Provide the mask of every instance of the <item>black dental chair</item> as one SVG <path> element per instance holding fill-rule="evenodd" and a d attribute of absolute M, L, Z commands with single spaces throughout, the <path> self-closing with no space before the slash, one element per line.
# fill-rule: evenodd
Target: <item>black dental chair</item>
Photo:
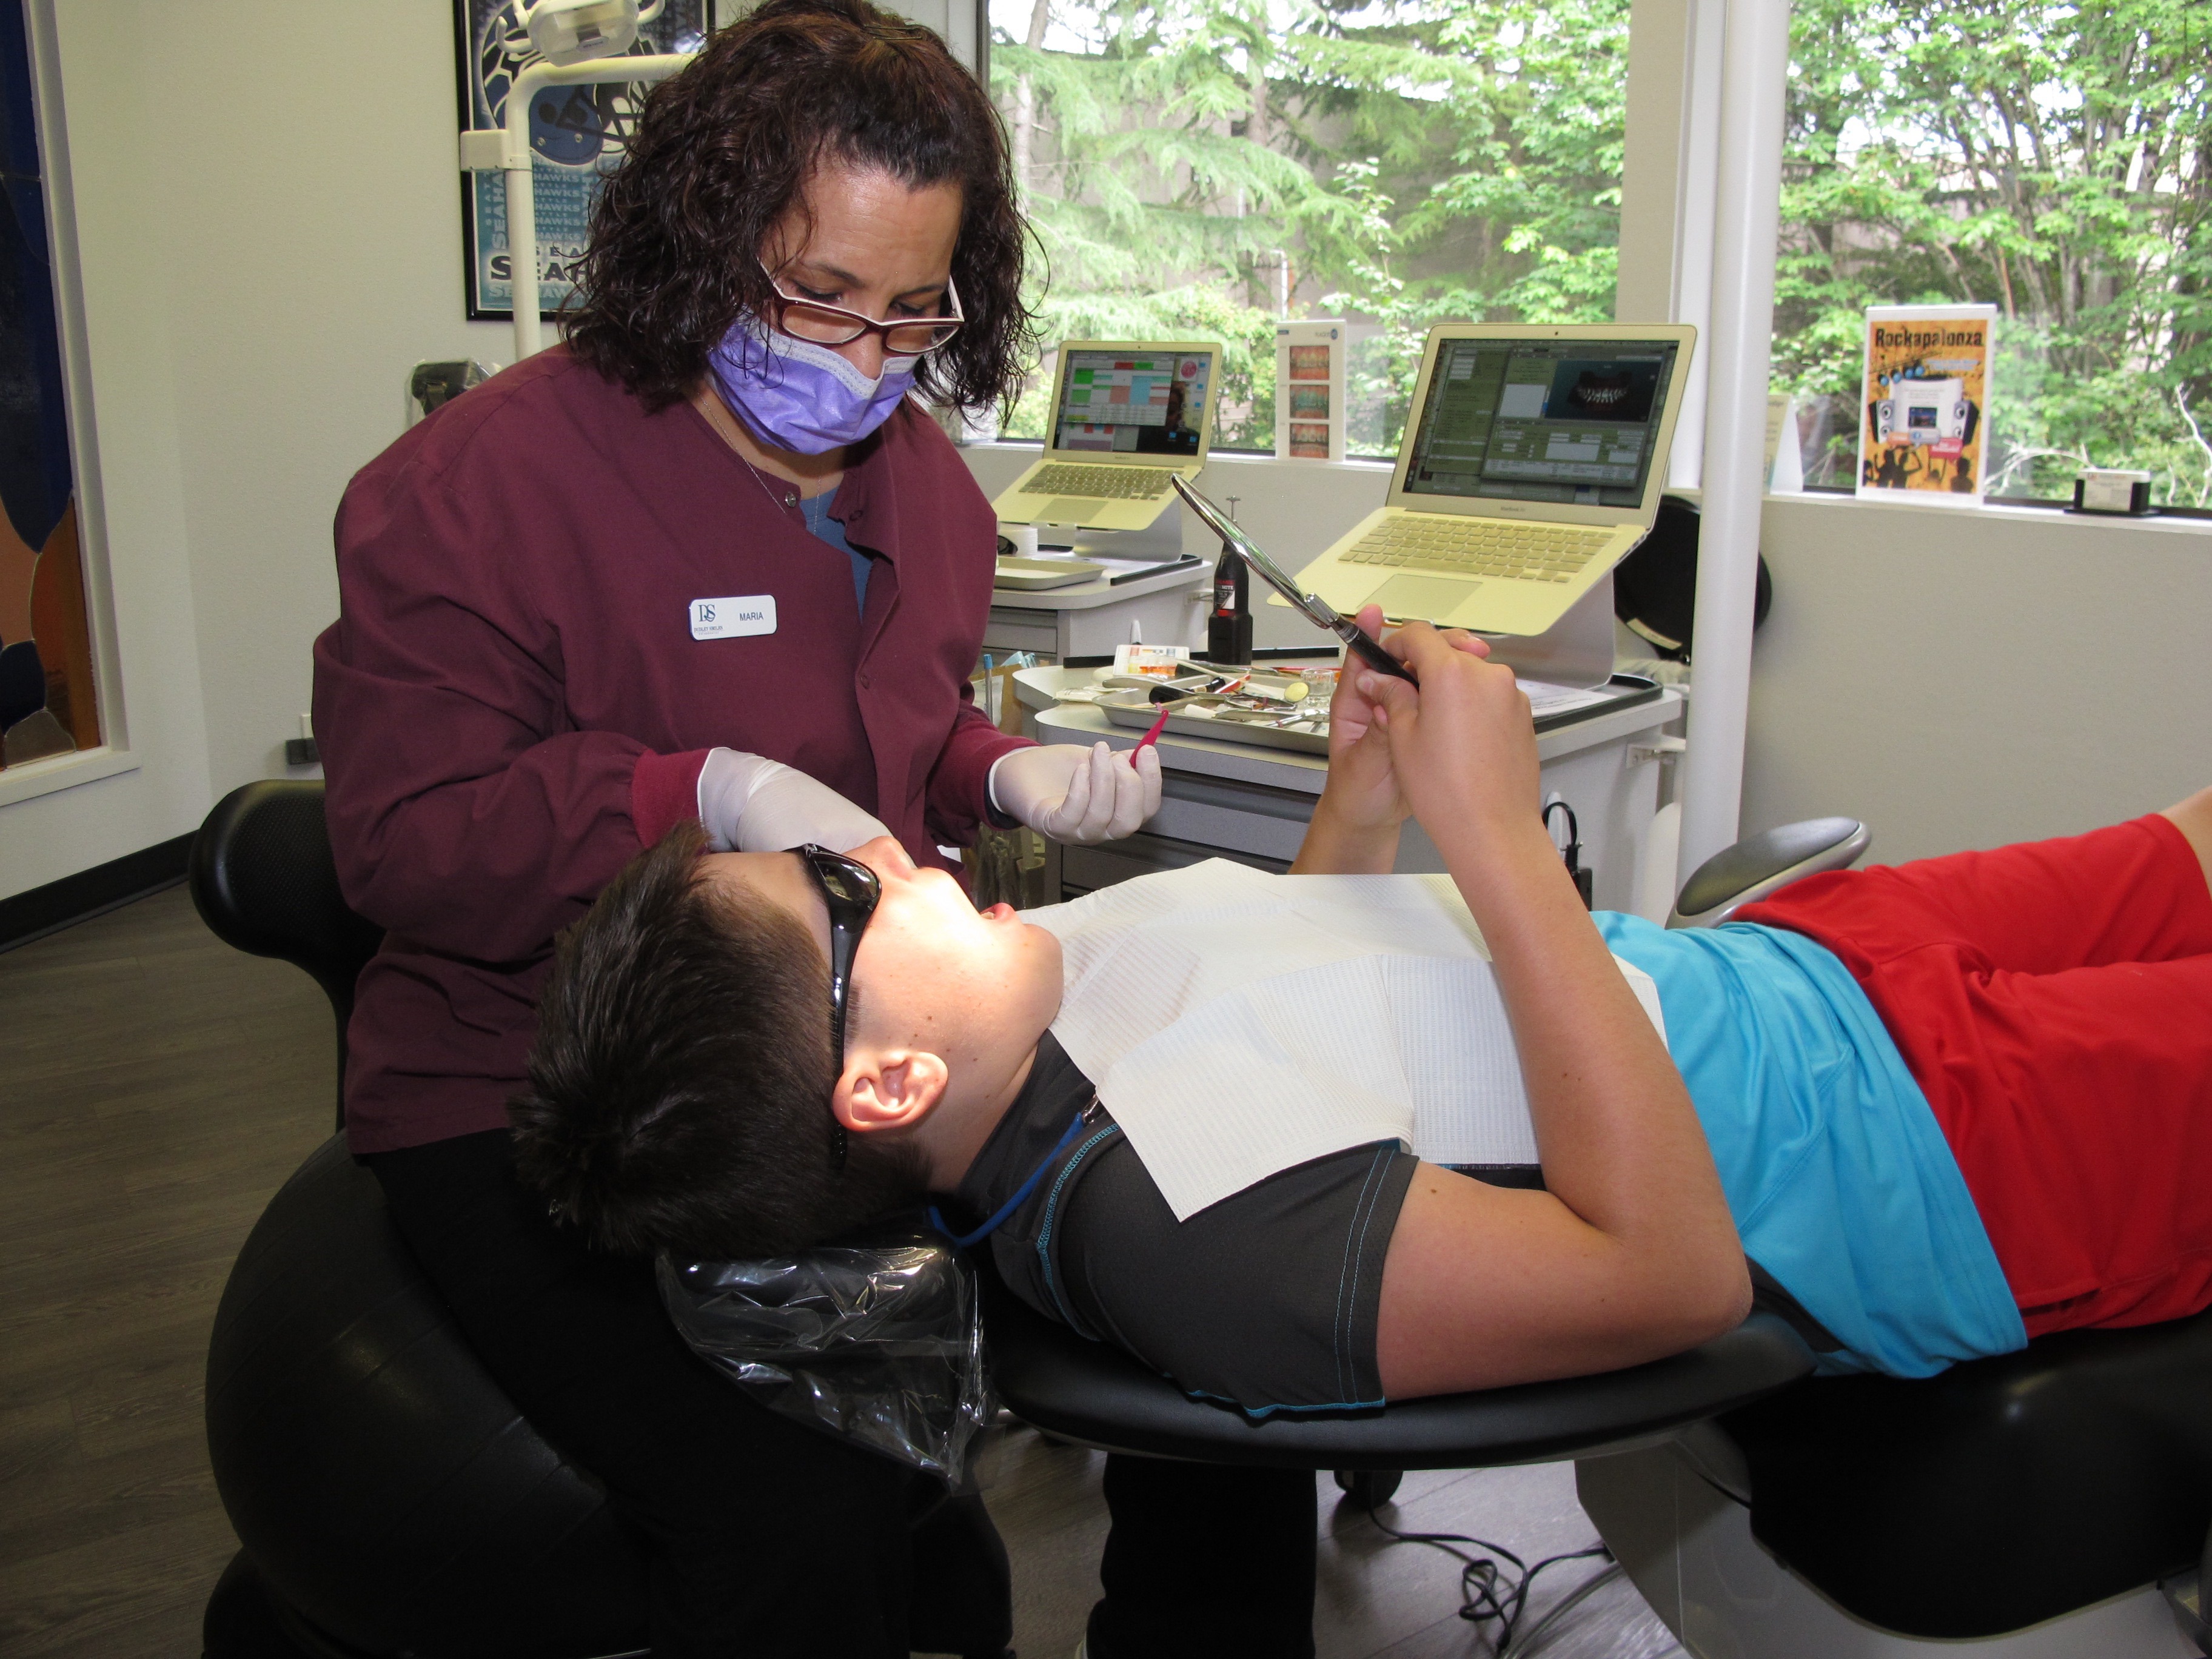
<path fill-rule="evenodd" d="M 1749 1499 L 1752 1529 L 1834 1602 L 1873 1622 L 1930 1636 L 2006 1630 L 2159 1578 L 2191 1564 L 2212 1522 L 2212 1315 L 2142 1332 L 2069 1334 L 1923 1382 L 1807 1380 L 1813 1355 L 1786 1323 L 1766 1313 L 1692 1352 L 1620 1373 L 1401 1405 L 1365 1415 L 1259 1423 L 1188 1398 L 1115 1350 L 1084 1341 L 986 1283 L 995 1383 L 1018 1415 L 1063 1439 L 1137 1455 L 1365 1474 L 1506 1464 L 1573 1457 L 1600 1472 L 1674 1452 L 1687 1430 L 1700 1488 Z M 205 1620 L 209 1657 L 567 1659 L 643 1650 L 641 1567 L 592 1483 L 542 1441 L 482 1370 L 386 1219 L 377 1184 L 333 1139 L 274 1198 L 233 1269 L 210 1340 L 207 1407 L 211 1462 L 243 1549 L 218 1584 Z M 259 783 L 233 793 L 210 815 L 194 848 L 191 890 L 211 928 L 236 947 L 301 965 L 329 992 L 343 1033 L 354 980 L 376 939 L 337 895 L 317 783 Z M 1704 926 L 1802 876 L 1856 859 L 1866 833 L 1850 820 L 1826 820 L 1753 836 L 1701 868 L 1678 900 L 1676 922 Z M 921 1572 L 976 1572 L 981 1515 L 953 1502 L 916 1535 Z M 1984 1583 L 1969 1610 L 1951 1613 L 1944 1586 L 1963 1572 Z"/>
<path fill-rule="evenodd" d="M 222 1297 L 210 1340 L 205 1401 L 210 1455 L 220 1494 L 243 1547 L 222 1576 L 204 1615 L 205 1659 L 594 1659 L 647 1652 L 644 1565 L 592 1479 L 547 1444 L 484 1370 L 387 1218 L 379 1184 L 333 1135 L 274 1196 L 245 1243 Z M 356 981 L 381 935 L 347 908 L 338 890 L 318 781 L 262 781 L 237 789 L 213 809 L 193 844 L 189 885 L 203 919 L 229 945 L 300 965 L 326 991 L 337 1018 L 343 1090 L 344 1034 Z M 916 1584 L 933 1587 L 912 1634 L 919 1649 L 999 1658 L 1009 1640 L 1006 1557 L 977 1497 L 946 1498 L 915 1530 Z"/>

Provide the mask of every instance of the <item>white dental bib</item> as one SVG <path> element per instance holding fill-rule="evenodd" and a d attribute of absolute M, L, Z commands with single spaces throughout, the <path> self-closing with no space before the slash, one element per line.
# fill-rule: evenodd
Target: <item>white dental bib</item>
<path fill-rule="evenodd" d="M 1179 1221 L 1279 1171 L 1349 1147 L 1395 1139 L 1433 1164 L 1534 1164 L 1537 1150 L 1512 1035 L 1480 931 L 1447 876 L 1273 876 L 1217 860 L 1109 887 L 1023 916 L 1060 939 L 1066 992 L 1053 1031 L 1120 1126 Z M 1643 971 L 1615 959 L 1663 1037 L 1656 986 Z"/>

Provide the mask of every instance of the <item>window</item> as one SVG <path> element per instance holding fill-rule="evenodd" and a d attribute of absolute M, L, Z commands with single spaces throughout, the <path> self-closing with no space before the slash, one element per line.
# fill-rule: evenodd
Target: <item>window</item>
<path fill-rule="evenodd" d="M 2101 0 L 2077 6 L 2029 0 L 1796 0 L 1778 284 L 1773 384 L 1798 395 L 1800 442 L 1808 483 L 1850 488 L 1854 476 L 1863 307 L 1875 303 L 1982 302 L 2000 311 L 1987 494 L 2014 498 L 2070 498 L 2073 475 L 2086 465 L 2148 470 L 2157 502 L 2203 508 L 2212 502 L 2212 9 L 2199 0 Z"/>
<path fill-rule="evenodd" d="M 1225 344 L 1218 447 L 1271 450 L 1274 436 L 1274 325 L 1279 317 L 1342 316 L 1352 324 L 1349 448 L 1355 454 L 1395 454 L 1427 327 L 1443 320 L 1608 321 L 1613 317 L 1629 20 L 1628 0 L 1388 0 L 1358 7 L 1276 0 L 992 0 L 991 81 L 1045 258 L 1035 285 L 1047 338 L 1218 339 Z M 1008 436 L 1041 437 L 1050 363 L 1006 428 Z"/>

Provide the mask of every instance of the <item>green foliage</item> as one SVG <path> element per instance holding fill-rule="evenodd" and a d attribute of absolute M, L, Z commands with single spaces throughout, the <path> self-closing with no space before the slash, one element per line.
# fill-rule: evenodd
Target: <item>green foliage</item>
<path fill-rule="evenodd" d="M 2064 495 L 2081 465 L 2136 465 L 2154 471 L 2157 498 L 2205 505 L 2212 496 L 2212 451 L 2192 421 L 2212 394 L 2212 9 L 2198 0 L 2108 0 L 2080 7 L 2024 0 L 1796 0 L 1776 337 L 1776 384 L 1856 409 L 1863 345 L 1858 313 L 1869 303 L 1978 301 L 2001 308 L 1993 403 L 1991 493 Z M 1848 478 L 1853 426 L 1846 417 L 1826 463 Z"/>
<path fill-rule="evenodd" d="M 1395 451 L 1426 329 L 1437 320 L 1604 320 L 1613 314 L 1630 0 L 1000 0 L 991 66 L 1044 258 L 1036 292 L 1048 337 L 1215 337 L 1228 345 L 1223 443 L 1266 448 L 1273 440 L 1273 324 L 1286 289 L 1289 314 L 1351 317 L 1354 451 Z M 1832 416 L 1826 476 L 1849 480 L 1868 304 L 1973 301 L 2000 307 L 1992 492 L 2059 495 L 2081 464 L 2151 467 L 2160 500 L 2212 501 L 2212 2 L 2201 0 L 1795 0 L 1774 378 Z M 1008 430 L 1038 436 L 1045 413 L 1030 397 Z"/>
<path fill-rule="evenodd" d="M 1447 319 L 1584 320 L 1612 315 L 1628 0 L 1389 0 L 1356 8 L 1324 0 L 1048 0 L 1048 10 L 1030 0 L 1019 39 L 1002 9 L 992 52 L 992 88 L 1010 125 L 1046 268 L 1037 296 L 1047 337 L 1219 337 L 1228 345 L 1223 444 L 1270 447 L 1273 432 L 1273 324 L 1285 289 L 1291 315 L 1346 314 L 1359 322 L 1352 364 L 1353 447 L 1386 454 L 1395 448 L 1423 333 Z M 1041 434 L 1045 414 L 1030 397 L 1008 424 L 1015 435 Z"/>

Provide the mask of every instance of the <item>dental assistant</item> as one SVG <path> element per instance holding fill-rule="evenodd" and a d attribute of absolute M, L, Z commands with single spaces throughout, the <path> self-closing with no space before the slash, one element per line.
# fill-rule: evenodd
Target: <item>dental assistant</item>
<path fill-rule="evenodd" d="M 917 861 L 942 865 L 988 820 L 1082 841 L 1130 833 L 1158 804 L 1158 767 L 1001 735 L 969 693 L 994 582 L 995 520 L 955 449 L 907 392 L 980 410 L 1018 383 L 1031 342 L 1020 292 L 1024 240 L 999 123 L 985 95 L 933 34 L 855 0 L 769 0 L 653 94 L 597 207 L 568 342 L 517 365 L 422 421 L 351 481 L 337 517 L 340 617 L 316 642 L 314 708 L 332 847 L 348 902 L 388 933 L 357 987 L 344 1088 L 349 1143 L 379 1176 L 394 1222 L 490 1372 L 550 1441 L 603 1482 L 645 1562 L 654 1654 L 865 1655 L 981 1649 L 975 1595 L 953 1598 L 913 1516 L 935 1498 L 906 1469 L 754 1407 L 690 1355 L 663 1316 L 650 1273 L 592 1254 L 514 1183 L 506 1103 L 521 1082 L 552 939 L 637 851 L 696 814 L 719 846 L 854 845 L 887 829 Z"/>

